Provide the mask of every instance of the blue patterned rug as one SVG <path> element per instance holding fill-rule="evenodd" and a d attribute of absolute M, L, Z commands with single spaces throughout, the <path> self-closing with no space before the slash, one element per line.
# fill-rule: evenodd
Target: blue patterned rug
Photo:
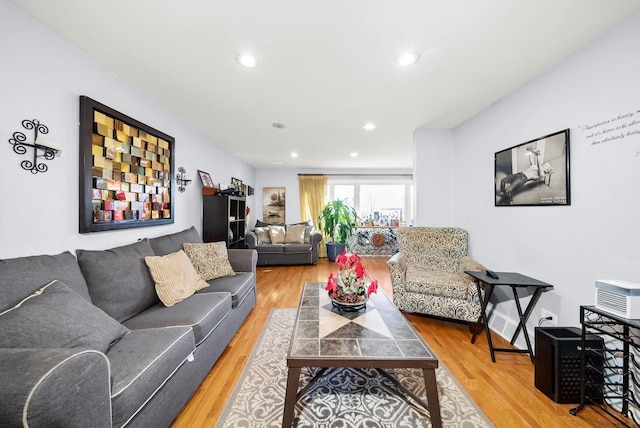
<path fill-rule="evenodd" d="M 376 375 L 375 368 L 362 371 L 354 369 L 334 369 L 320 377 L 296 405 L 295 418 L 298 427 L 368 427 L 431 427 L 429 415 L 422 407 L 410 404 L 396 394 L 396 387 L 386 378 Z M 282 423 L 287 372 L 286 357 L 296 314 L 296 309 L 273 309 L 238 382 L 215 427 L 280 427 Z M 444 427 L 494 427 L 441 362 L 436 372 L 442 418 Z M 420 369 L 394 369 L 389 371 L 408 389 L 420 397 L 425 397 L 423 377 Z M 318 368 L 303 370 L 300 380 L 301 389 L 313 378 Z"/>

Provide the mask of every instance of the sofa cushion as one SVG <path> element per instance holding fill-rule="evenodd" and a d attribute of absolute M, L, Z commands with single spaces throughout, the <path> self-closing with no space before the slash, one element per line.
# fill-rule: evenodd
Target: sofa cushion
<path fill-rule="evenodd" d="M 207 281 L 226 276 L 230 276 L 235 274 L 228 258 L 227 248 L 225 242 L 211 242 L 201 244 L 183 243 L 184 251 L 185 251 L 196 271 L 203 280 Z"/>
<path fill-rule="evenodd" d="M 285 243 L 295 243 L 300 244 L 304 243 L 305 229 L 308 226 L 300 225 L 287 225 L 286 230 Z"/>
<path fill-rule="evenodd" d="M 272 253 L 279 254 L 284 253 L 285 244 L 265 244 L 263 245 L 258 245 L 254 248 L 256 249 L 258 253 Z"/>
<path fill-rule="evenodd" d="M 257 227 L 253 230 L 256 235 L 257 239 L 257 244 L 270 244 L 271 240 L 268 227 Z"/>
<path fill-rule="evenodd" d="M 254 291 L 255 281 L 255 274 L 244 272 L 242 273 L 238 273 L 233 277 L 225 277 L 210 281 L 209 282 L 210 286 L 206 289 L 201 290 L 196 294 L 203 294 L 211 292 L 227 292 L 231 294 L 232 300 L 232 307 L 234 308 L 241 304 L 250 292 Z"/>
<path fill-rule="evenodd" d="M 146 310 L 125 322 L 126 326 L 132 330 L 173 326 L 187 326 L 192 328 L 195 338 L 195 344 L 199 345 L 218 325 L 231 311 L 232 302 L 230 293 L 217 292 L 203 293 L 193 295 L 171 307 L 165 307 L 160 303 Z"/>
<path fill-rule="evenodd" d="M 12 306 L 38 289 L 56 279 L 64 283 L 70 288 L 85 299 L 91 301 L 85 279 L 81 272 L 75 257 L 69 251 L 56 255 L 42 255 L 0 260 L 0 311 Z"/>
<path fill-rule="evenodd" d="M 176 252 L 183 249 L 183 243 L 202 243 L 202 239 L 194 226 L 192 227 L 176 233 L 164 235 L 159 237 L 149 239 L 149 242 L 155 254 L 161 256 Z"/>
<path fill-rule="evenodd" d="M 293 254 L 306 253 L 310 253 L 312 249 L 311 248 L 309 244 L 286 244 L 283 249 L 285 254 Z"/>
<path fill-rule="evenodd" d="M 133 330 L 112 347 L 107 354 L 111 366 L 112 384 L 112 400 L 113 426 L 118 427 L 123 425 L 137 413 L 157 391 L 193 353 L 195 348 L 194 336 L 190 327 L 170 327 L 153 329 Z"/>
<path fill-rule="evenodd" d="M 143 258 L 155 255 L 148 240 L 144 240 L 132 244 L 101 251 L 77 250 L 78 262 L 86 280 L 93 303 L 112 317 L 121 322 L 157 303 L 159 300 L 155 290 L 153 281 Z"/>
<path fill-rule="evenodd" d="M 75 347 L 86 348 L 105 352 L 129 330 L 72 290 L 61 281 L 54 280 L 21 301 L 13 307 L 0 313 L 0 348 L 71 348 Z"/>
<path fill-rule="evenodd" d="M 286 230 L 284 226 L 269 226 L 269 231 L 271 243 L 276 244 L 285 242 L 286 234 Z"/>
<path fill-rule="evenodd" d="M 199 276 L 185 252 L 182 249 L 177 252 L 162 256 L 149 256 L 145 257 L 145 262 L 148 266 L 155 284 L 155 290 L 162 303 L 167 307 L 172 306 L 192 295 L 198 290 L 209 285 Z"/>
<path fill-rule="evenodd" d="M 442 271 L 435 271 L 425 268 L 412 266 L 408 266 L 406 273 L 406 290 L 409 292 L 447 297 L 461 299 L 466 299 L 469 294 L 469 283 L 461 274 Z"/>

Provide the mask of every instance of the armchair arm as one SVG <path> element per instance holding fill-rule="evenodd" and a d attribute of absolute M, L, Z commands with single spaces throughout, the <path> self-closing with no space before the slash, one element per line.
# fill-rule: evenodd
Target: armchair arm
<path fill-rule="evenodd" d="M 465 273 L 465 271 L 485 271 L 486 267 L 481 264 L 468 256 L 464 256 L 460 262 L 459 269 L 459 273 L 465 278 L 469 292 L 471 298 L 475 300 L 477 297 L 477 289 L 475 285 L 475 281 L 472 277 Z"/>
<path fill-rule="evenodd" d="M 82 426 L 111 427 L 110 368 L 108 359 L 104 354 L 97 351 L 74 348 L 64 349 L 5 349 L 0 349 L 0 426 L 6 427 L 31 426 Z"/>
<path fill-rule="evenodd" d="M 256 272 L 257 258 L 257 251 L 253 249 L 228 249 L 228 258 L 230 263 L 232 267 L 235 272 Z"/>
<path fill-rule="evenodd" d="M 459 269 L 462 274 L 466 271 L 483 271 L 487 269 L 481 264 L 470 257 L 466 256 L 461 258 Z"/>
<path fill-rule="evenodd" d="M 398 252 L 391 257 L 387 262 L 390 273 L 392 286 L 393 300 L 394 303 L 398 308 L 403 309 L 405 300 L 405 285 L 407 266 L 406 261 L 406 257 L 402 252 Z"/>

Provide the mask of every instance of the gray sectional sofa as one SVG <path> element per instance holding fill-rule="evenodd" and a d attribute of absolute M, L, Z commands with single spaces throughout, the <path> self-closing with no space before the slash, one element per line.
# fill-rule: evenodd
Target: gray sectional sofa
<path fill-rule="evenodd" d="M 318 264 L 318 246 L 322 239 L 322 235 L 316 231 L 311 222 L 306 222 L 288 225 L 281 224 L 271 225 L 258 221 L 254 230 L 246 232 L 245 237 L 247 248 L 256 250 L 258 255 L 258 266 Z M 281 228 L 280 239 L 275 239 L 278 234 L 273 228 Z"/>
<path fill-rule="evenodd" d="M 256 303 L 255 275 L 256 251 L 245 249 L 228 250 L 228 259 L 236 274 L 208 281 L 210 285 L 172 306 L 166 307 L 156 296 L 153 280 L 143 258 L 147 256 L 162 256 L 179 251 L 184 243 L 202 243 L 195 227 L 180 232 L 103 251 L 76 251 L 76 258 L 71 252 L 0 260 L 0 406 L 0 427 L 24 426 L 41 427 L 61 426 L 76 427 L 169 426 L 211 369 Z"/>

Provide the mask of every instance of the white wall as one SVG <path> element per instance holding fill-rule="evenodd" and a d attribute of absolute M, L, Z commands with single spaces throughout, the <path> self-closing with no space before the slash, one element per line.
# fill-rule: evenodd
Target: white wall
<path fill-rule="evenodd" d="M 414 198 L 415 204 L 413 216 L 415 226 L 445 227 L 453 225 L 453 171 L 455 167 L 453 163 L 453 130 L 441 130 L 417 129 L 414 133 Z"/>
<path fill-rule="evenodd" d="M 579 325 L 579 305 L 594 305 L 594 280 L 599 279 L 621 279 L 640 283 L 640 228 L 638 224 L 640 209 L 640 52 L 635 44 L 640 40 L 640 14 L 636 14 L 610 32 L 568 58 L 550 71 L 530 82 L 465 123 L 453 130 L 453 139 L 454 223 L 470 231 L 470 254 L 493 270 L 516 271 L 555 285 L 555 290 L 544 294 L 530 320 L 531 334 L 540 317 L 540 309 L 546 308 L 559 315 L 559 325 Z M 571 205 L 562 207 L 494 207 L 494 153 L 498 151 L 570 127 Z M 509 337 L 515 325 L 515 307 L 510 301 L 496 306 L 497 321 L 504 318 L 511 322 L 503 332 Z M 592 135 L 610 126 L 622 128 L 604 135 Z M 610 124 L 587 129 L 591 126 L 612 119 Z M 625 137 L 609 141 L 604 138 L 612 135 Z M 631 112 L 633 117 L 616 119 Z"/>
<path fill-rule="evenodd" d="M 31 18 L 6 0 L 0 0 L 0 184 L 0 258 L 37 254 L 51 254 L 79 248 L 100 249 L 132 242 L 139 238 L 156 236 L 196 225 L 201 230 L 201 188 L 196 169 L 208 171 L 214 181 L 227 185 L 232 177 L 240 178 L 247 184 L 255 186 L 255 170 L 191 127 L 165 107 L 160 105 Z M 184 166 L 193 180 L 184 193 L 175 193 L 174 225 L 147 227 L 82 235 L 78 233 L 79 187 L 78 177 L 79 163 L 79 95 L 86 95 L 175 138 L 175 167 Z M 23 119 L 37 119 L 50 129 L 47 137 L 62 145 L 62 156 L 47 162 L 48 172 L 34 175 L 19 166 L 25 157 L 14 153 L 8 141 L 17 130 L 25 133 L 29 139 L 32 135 L 20 125 Z"/>

